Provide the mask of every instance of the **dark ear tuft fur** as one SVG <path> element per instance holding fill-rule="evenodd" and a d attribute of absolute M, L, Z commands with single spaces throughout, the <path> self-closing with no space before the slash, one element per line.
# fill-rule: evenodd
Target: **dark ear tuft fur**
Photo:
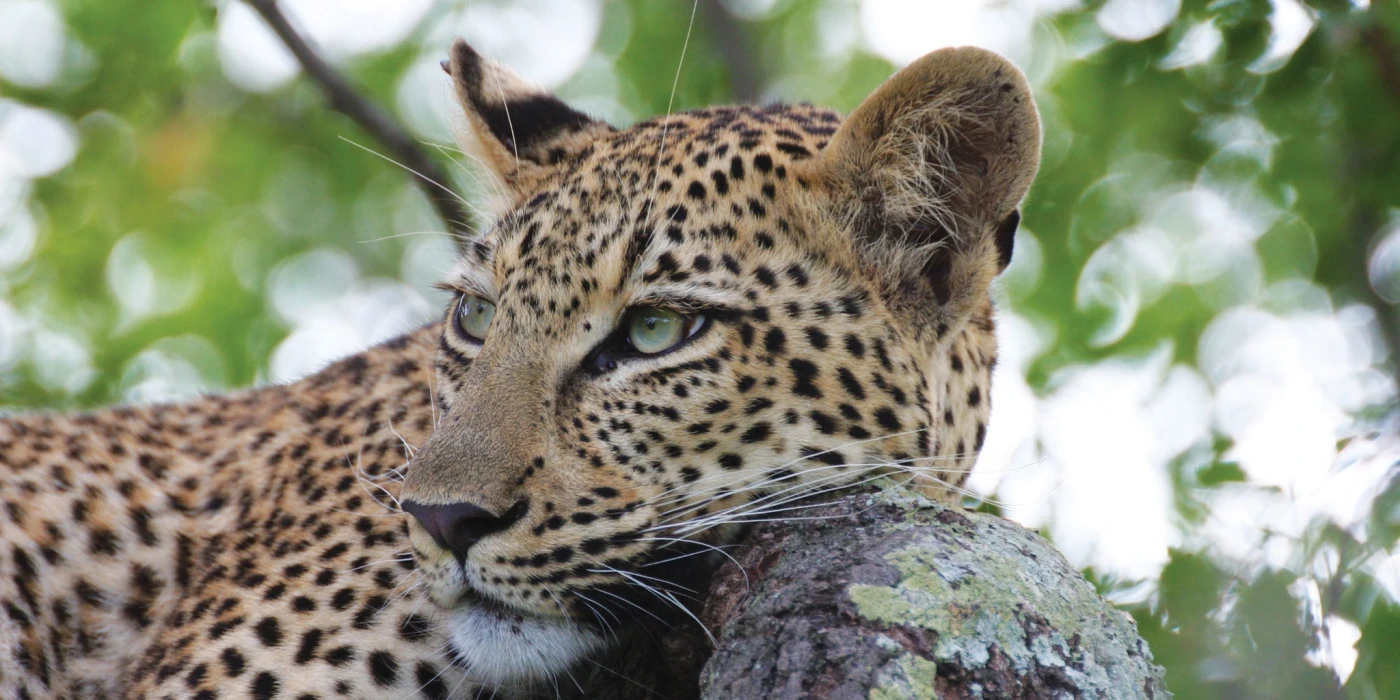
<path fill-rule="evenodd" d="M 998 227 L 995 235 L 995 239 L 999 260 L 999 271 L 1004 271 L 1012 261 L 1014 238 L 1021 218 L 1019 210 L 1013 210 Z"/>
<path fill-rule="evenodd" d="M 453 45 L 446 66 L 471 128 L 463 143 L 472 151 L 485 155 L 484 162 L 509 185 L 528 190 L 528 183 L 546 172 L 548 168 L 583 150 L 595 137 L 612 130 L 609 126 L 575 110 L 554 96 L 528 83 L 504 67 L 483 57 L 464 41 L 458 39 Z"/>

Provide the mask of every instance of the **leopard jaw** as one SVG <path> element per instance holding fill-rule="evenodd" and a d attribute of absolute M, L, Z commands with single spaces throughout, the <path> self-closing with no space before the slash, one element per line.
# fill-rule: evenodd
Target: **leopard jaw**
<path fill-rule="evenodd" d="M 471 678 L 494 688 L 533 684 L 542 678 L 551 678 L 565 672 L 578 661 L 603 649 L 607 642 L 601 635 L 581 627 L 571 620 L 560 618 L 545 618 L 498 612 L 485 605 L 469 604 L 447 611 L 445 623 L 453 656 L 457 664 L 464 667 Z"/>

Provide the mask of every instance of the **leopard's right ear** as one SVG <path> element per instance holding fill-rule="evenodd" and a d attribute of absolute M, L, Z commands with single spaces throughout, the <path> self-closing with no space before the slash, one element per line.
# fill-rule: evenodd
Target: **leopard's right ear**
<path fill-rule="evenodd" d="M 506 191 L 517 200 L 530 194 L 539 181 L 583 150 L 599 136 L 614 131 L 612 126 L 576 111 L 548 92 L 529 83 L 497 62 L 484 58 L 464 41 L 458 38 L 452 46 L 450 60 L 442 64 L 451 77 L 466 119 L 466 129 L 460 139 L 465 150 L 474 155 L 506 186 Z"/>

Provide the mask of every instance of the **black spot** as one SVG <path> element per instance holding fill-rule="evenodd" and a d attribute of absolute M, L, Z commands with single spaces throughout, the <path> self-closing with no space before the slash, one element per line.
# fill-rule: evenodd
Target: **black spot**
<path fill-rule="evenodd" d="M 724 195 L 728 193 L 729 189 L 728 180 L 722 171 L 716 170 L 712 172 L 711 176 L 715 190 L 718 195 Z"/>
<path fill-rule="evenodd" d="M 773 482 L 779 482 L 790 481 L 796 478 L 797 474 L 790 469 L 781 468 L 770 471 L 765 475 L 768 481 Z"/>
<path fill-rule="evenodd" d="M 825 332 L 818 328 L 813 326 L 808 326 L 805 330 L 808 343 L 815 349 L 822 350 L 828 347 L 828 338 Z"/>
<path fill-rule="evenodd" d="M 755 331 L 754 327 L 747 323 L 742 323 L 740 326 L 740 333 L 741 341 L 746 348 L 751 347 L 754 339 Z"/>
<path fill-rule="evenodd" d="M 858 337 L 851 334 L 845 335 L 845 348 L 849 354 L 858 359 L 863 357 L 865 353 L 865 346 L 862 340 Z"/>
<path fill-rule="evenodd" d="M 793 280 L 799 287 L 804 287 L 809 283 L 809 279 L 805 270 L 797 264 L 792 264 L 787 268 L 786 272 L 789 278 Z"/>
<path fill-rule="evenodd" d="M 304 633 L 294 660 L 296 664 L 303 665 L 316 658 L 316 653 L 323 638 L 323 631 L 317 628 L 314 628 Z"/>
<path fill-rule="evenodd" d="M 339 612 L 349 608 L 355 602 L 355 591 L 351 588 L 347 587 L 339 590 L 333 595 L 331 602 L 332 607 Z"/>
<path fill-rule="evenodd" d="M 701 200 L 705 198 L 707 192 L 705 186 L 701 183 L 697 181 L 693 181 L 689 187 L 687 193 L 692 199 Z"/>
<path fill-rule="evenodd" d="M 346 645 L 329 650 L 322 658 L 333 666 L 338 667 L 343 666 L 353 660 L 355 655 L 354 651 L 350 646 Z"/>
<path fill-rule="evenodd" d="M 371 653 L 368 658 L 368 665 L 374 682 L 381 687 L 388 687 L 393 685 L 397 682 L 398 670 L 398 662 L 388 651 L 378 650 Z"/>
<path fill-rule="evenodd" d="M 719 465 L 726 470 L 735 470 L 740 469 L 743 465 L 743 460 L 739 455 L 731 453 L 721 454 L 718 460 Z"/>
<path fill-rule="evenodd" d="M 822 398 L 822 393 L 813 382 L 819 374 L 816 365 L 809 361 L 798 358 L 793 358 L 788 362 L 794 378 L 793 393 L 812 398 Z"/>
<path fill-rule="evenodd" d="M 784 352 L 786 339 L 785 335 L 781 329 L 775 327 L 770 329 L 765 335 L 765 348 L 769 353 L 778 354 Z"/>
<path fill-rule="evenodd" d="M 890 431 L 899 431 L 902 426 L 893 410 L 887 407 L 882 407 L 873 412 L 878 423 L 884 428 Z"/>
<path fill-rule="evenodd" d="M 819 431 L 824 434 L 832 434 L 838 429 L 838 423 L 834 418 L 820 411 L 814 410 L 809 413 L 809 415 Z"/>
<path fill-rule="evenodd" d="M 844 389 L 854 398 L 858 400 L 862 400 L 866 397 L 864 387 L 848 369 L 841 367 L 838 372 L 838 377 Z"/>
<path fill-rule="evenodd" d="M 282 633 L 279 622 L 274 617 L 266 617 L 255 626 L 256 634 L 264 646 L 276 646 L 280 644 L 282 640 Z"/>
<path fill-rule="evenodd" d="M 236 677 L 242 674 L 246 667 L 246 661 L 243 655 L 231 646 L 223 650 L 221 654 L 221 659 L 225 669 L 225 675 L 232 677 Z"/>
<path fill-rule="evenodd" d="M 421 692 L 427 700 L 446 700 L 450 692 L 444 682 L 440 677 L 440 673 L 429 663 L 420 661 L 415 668 L 415 676 Z"/>
<path fill-rule="evenodd" d="M 803 447 L 801 451 L 803 457 L 809 459 L 832 466 L 842 466 L 846 464 L 846 459 L 841 452 L 834 450 L 822 450 L 817 447 Z"/>
<path fill-rule="evenodd" d="M 272 673 L 264 671 L 256 676 L 253 680 L 250 686 L 250 691 L 253 697 L 259 700 L 270 700 L 276 697 L 280 688 L 280 682 Z"/>
<path fill-rule="evenodd" d="M 415 613 L 410 613 L 403 618 L 400 624 L 400 634 L 406 640 L 412 642 L 423 641 L 432 631 L 432 623 L 426 618 Z"/>
<path fill-rule="evenodd" d="M 979 387 L 974 387 L 968 392 L 967 399 L 967 403 L 969 407 L 976 407 L 980 405 L 981 401 L 981 392 Z"/>
<path fill-rule="evenodd" d="M 740 437 L 741 442 L 745 444 L 750 444 L 762 441 L 769 437 L 772 431 L 770 425 L 765 422 L 760 422 L 755 424 L 746 430 Z"/>
<path fill-rule="evenodd" d="M 110 530 L 104 529 L 95 529 L 90 536 L 89 552 L 95 555 L 115 555 L 119 553 L 121 549 L 120 540 L 116 534 Z"/>
<path fill-rule="evenodd" d="M 785 143 L 778 143 L 776 148 L 792 156 L 795 160 L 808 158 L 812 155 L 809 150 L 799 144 Z"/>
<path fill-rule="evenodd" d="M 772 270 L 765 266 L 759 265 L 755 270 L 756 277 L 761 284 L 770 289 L 776 288 L 777 284 L 776 276 Z"/>

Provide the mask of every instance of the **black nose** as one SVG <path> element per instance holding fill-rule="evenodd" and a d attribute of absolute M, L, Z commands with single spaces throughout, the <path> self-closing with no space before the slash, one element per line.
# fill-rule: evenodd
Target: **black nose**
<path fill-rule="evenodd" d="M 505 530 L 521 518 L 526 511 L 526 501 L 521 501 L 501 515 L 496 515 L 474 504 L 463 502 L 438 505 L 423 504 L 405 500 L 401 504 L 404 511 L 413 516 L 440 547 L 449 550 L 460 560 L 465 559 L 471 547 L 488 535 Z"/>

